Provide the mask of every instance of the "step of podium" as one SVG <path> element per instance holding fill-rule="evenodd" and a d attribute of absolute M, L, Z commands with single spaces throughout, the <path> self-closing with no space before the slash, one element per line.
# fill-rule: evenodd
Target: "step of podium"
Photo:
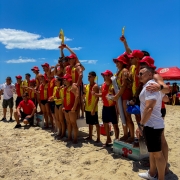
<path fill-rule="evenodd" d="M 113 151 L 115 154 L 119 154 L 123 156 L 132 160 L 133 160 L 137 161 L 142 159 L 145 158 L 149 157 L 149 153 L 145 154 L 141 154 L 140 151 L 139 147 L 133 147 L 133 144 L 126 143 L 122 141 L 114 140 L 113 145 Z"/>

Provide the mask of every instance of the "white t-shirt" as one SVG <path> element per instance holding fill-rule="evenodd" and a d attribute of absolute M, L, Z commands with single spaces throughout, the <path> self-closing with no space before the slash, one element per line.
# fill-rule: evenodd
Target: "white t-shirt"
<path fill-rule="evenodd" d="M 8 85 L 5 83 L 1 85 L 0 86 L 0 90 L 3 90 L 3 99 L 7 100 L 13 97 L 13 92 L 15 92 L 15 85 L 13 84 Z"/>
<path fill-rule="evenodd" d="M 157 92 L 151 92 L 146 90 L 146 88 L 150 83 L 154 83 L 158 84 L 153 80 L 149 80 L 143 87 L 143 88 L 139 96 L 140 102 L 140 104 L 141 118 L 145 108 L 145 101 L 148 100 L 156 100 L 156 103 L 154 107 L 151 115 L 149 119 L 145 124 L 144 126 L 153 127 L 155 129 L 159 129 L 164 128 L 164 121 L 162 117 L 161 110 L 162 103 L 162 99 L 164 96 L 164 94 L 159 91 Z"/>

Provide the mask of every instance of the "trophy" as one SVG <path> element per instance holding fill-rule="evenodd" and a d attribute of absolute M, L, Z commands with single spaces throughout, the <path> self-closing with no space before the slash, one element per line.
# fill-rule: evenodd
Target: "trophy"
<path fill-rule="evenodd" d="M 122 37 L 121 35 L 120 39 L 122 42 L 125 40 L 124 34 L 125 28 L 125 25 L 122 29 Z"/>
<path fill-rule="evenodd" d="M 59 35 L 59 39 L 61 39 L 61 45 L 64 44 L 64 33 L 62 29 L 61 28 Z"/>

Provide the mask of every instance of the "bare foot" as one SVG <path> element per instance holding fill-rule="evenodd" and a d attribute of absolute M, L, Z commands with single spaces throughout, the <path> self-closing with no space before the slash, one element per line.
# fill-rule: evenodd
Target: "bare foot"
<path fill-rule="evenodd" d="M 85 138 L 85 140 L 92 140 L 92 137 L 87 136 L 89 137 Z"/>
<path fill-rule="evenodd" d="M 100 143 L 100 139 L 98 137 L 97 140 L 96 139 L 95 143 Z"/>
<path fill-rule="evenodd" d="M 128 138 L 128 136 L 123 136 L 118 140 L 122 141 L 126 141 Z"/>
<path fill-rule="evenodd" d="M 130 144 L 134 142 L 134 137 L 130 137 L 124 142 L 129 143 L 130 143 Z"/>
<path fill-rule="evenodd" d="M 77 140 L 73 140 L 73 144 L 77 144 L 79 142 Z"/>

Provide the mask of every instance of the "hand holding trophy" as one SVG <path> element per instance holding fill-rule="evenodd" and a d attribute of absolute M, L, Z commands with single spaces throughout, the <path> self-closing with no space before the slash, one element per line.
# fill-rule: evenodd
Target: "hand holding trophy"
<path fill-rule="evenodd" d="M 122 36 L 120 37 L 120 41 L 124 42 L 126 40 L 124 36 L 125 26 L 122 28 Z"/>

